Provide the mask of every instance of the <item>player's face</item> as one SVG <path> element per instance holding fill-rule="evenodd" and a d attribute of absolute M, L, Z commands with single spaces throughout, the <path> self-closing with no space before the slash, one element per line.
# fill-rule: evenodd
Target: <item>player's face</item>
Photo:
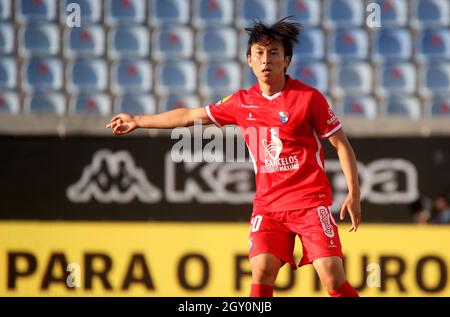
<path fill-rule="evenodd" d="M 279 42 L 272 41 L 267 43 L 256 43 L 251 46 L 250 56 L 247 56 L 249 65 L 252 69 L 259 82 L 263 82 L 269 84 L 284 78 L 284 71 L 289 64 L 290 57 L 285 57 L 283 45 Z"/>

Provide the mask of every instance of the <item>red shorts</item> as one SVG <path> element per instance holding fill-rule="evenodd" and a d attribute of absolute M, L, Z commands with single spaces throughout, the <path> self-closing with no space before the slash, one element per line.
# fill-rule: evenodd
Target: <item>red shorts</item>
<path fill-rule="evenodd" d="M 341 245 L 338 233 L 337 225 L 328 207 L 322 206 L 318 206 L 320 207 L 281 212 L 275 212 L 253 213 L 251 220 L 251 230 L 249 244 L 249 259 L 261 253 L 269 253 L 274 255 L 283 261 L 289 263 L 293 269 L 297 268 L 293 255 L 296 235 L 298 235 L 302 243 L 303 255 L 301 260 L 298 265 L 299 266 L 312 263 L 315 260 L 322 257 L 335 256 L 343 257 Z"/>

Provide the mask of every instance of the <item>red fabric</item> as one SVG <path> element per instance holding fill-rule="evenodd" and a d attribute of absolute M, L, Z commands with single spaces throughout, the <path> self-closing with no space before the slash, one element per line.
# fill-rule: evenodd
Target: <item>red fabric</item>
<path fill-rule="evenodd" d="M 319 206 L 328 206 L 332 205 L 331 189 L 324 168 L 323 148 L 319 139 L 329 137 L 341 129 L 341 124 L 329 106 L 325 97 L 317 90 L 297 80 L 288 77 L 287 82 L 280 94 L 271 100 L 263 96 L 258 83 L 247 90 L 241 90 L 215 104 L 206 107 L 206 111 L 212 122 L 218 126 L 233 124 L 239 126 L 252 156 L 256 175 L 256 192 L 254 197 L 253 212 L 279 212 Z"/>
<path fill-rule="evenodd" d="M 250 297 L 273 297 L 273 285 L 253 284 L 251 286 L 251 290 Z"/>
<path fill-rule="evenodd" d="M 341 287 L 336 290 L 329 291 L 329 295 L 332 297 L 359 297 L 359 296 L 356 290 L 352 287 L 348 281 L 346 281 Z"/>

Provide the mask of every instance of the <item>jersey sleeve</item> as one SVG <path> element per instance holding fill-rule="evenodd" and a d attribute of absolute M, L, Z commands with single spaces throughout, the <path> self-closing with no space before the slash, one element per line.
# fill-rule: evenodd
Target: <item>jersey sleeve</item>
<path fill-rule="evenodd" d="M 230 124 L 236 124 L 236 93 L 220 100 L 217 103 L 206 106 L 206 110 L 207 114 L 210 119 L 215 125 L 219 127 Z"/>
<path fill-rule="evenodd" d="M 327 138 L 331 136 L 342 128 L 342 126 L 340 122 L 329 105 L 325 97 L 318 91 L 314 91 L 310 101 L 310 113 L 312 118 L 312 122 L 315 130 L 318 135 L 322 138 Z"/>

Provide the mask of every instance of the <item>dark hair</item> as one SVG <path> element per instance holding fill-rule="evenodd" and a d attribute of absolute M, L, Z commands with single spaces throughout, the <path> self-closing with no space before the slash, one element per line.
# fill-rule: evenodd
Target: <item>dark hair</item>
<path fill-rule="evenodd" d="M 289 16 L 282 19 L 270 26 L 265 25 L 260 20 L 255 20 L 253 26 L 245 29 L 245 30 L 250 36 L 248 41 L 247 56 L 249 56 L 251 52 L 251 46 L 256 43 L 266 41 L 270 42 L 274 41 L 281 42 L 283 46 L 285 56 L 292 57 L 294 44 L 299 42 L 297 38 L 300 32 L 302 25 L 297 22 L 287 21 L 293 16 Z"/>

